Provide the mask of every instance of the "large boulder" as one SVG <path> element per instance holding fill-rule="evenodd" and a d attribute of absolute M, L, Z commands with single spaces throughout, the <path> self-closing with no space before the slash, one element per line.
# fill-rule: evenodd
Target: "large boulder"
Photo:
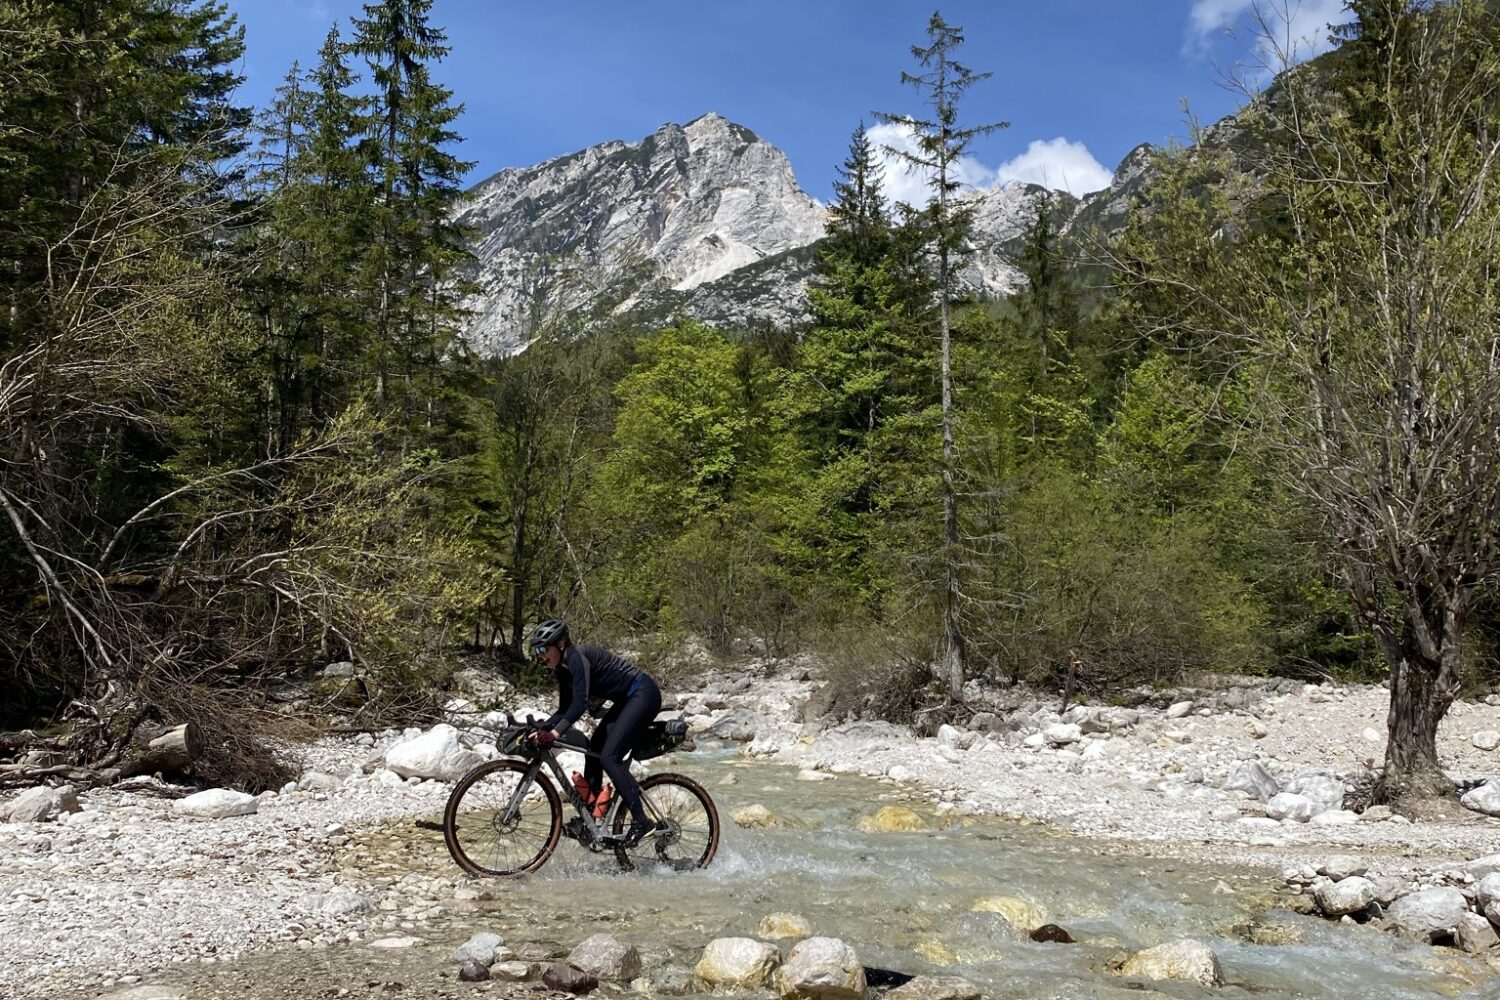
<path fill-rule="evenodd" d="M 1462 796 L 1461 801 L 1465 807 L 1488 816 L 1500 817 L 1500 781 L 1491 779 Z"/>
<path fill-rule="evenodd" d="M 1368 908 L 1375 899 L 1375 887 L 1369 880 L 1360 876 L 1350 876 L 1335 882 L 1324 883 L 1315 890 L 1315 899 L 1323 914 L 1330 917 L 1337 917 L 1362 911 Z"/>
<path fill-rule="evenodd" d="M 1494 872 L 1483 877 L 1474 887 L 1476 908 L 1496 924 L 1500 924 L 1500 872 Z"/>
<path fill-rule="evenodd" d="M 1492 854 L 1468 862 L 1460 867 L 1474 880 L 1479 881 L 1494 873 L 1500 873 L 1500 854 Z"/>
<path fill-rule="evenodd" d="M 795 945 L 776 975 L 776 988 L 783 997 L 794 997 L 809 1000 L 862 1000 L 868 990 L 863 966 L 856 952 L 842 940 L 824 937 L 812 937 L 804 940 Z"/>
<path fill-rule="evenodd" d="M 1395 929 L 1410 936 L 1424 940 L 1433 941 L 1453 934 L 1468 908 L 1467 901 L 1462 892 L 1456 889 L 1441 887 L 1415 892 L 1397 899 L 1387 912 L 1388 923 Z"/>
<path fill-rule="evenodd" d="M 11 822 L 22 823 L 51 822 L 62 814 L 79 812 L 81 808 L 71 785 L 66 785 L 56 788 L 41 786 L 31 788 L 21 793 L 7 805 L 0 805 L 0 817 Z"/>
<path fill-rule="evenodd" d="M 1223 985 L 1222 969 L 1216 954 L 1207 944 L 1193 940 L 1185 939 L 1148 948 L 1133 955 L 1121 966 L 1120 974 L 1126 976 L 1138 976 L 1151 979 L 1191 982 L 1208 988 Z"/>
<path fill-rule="evenodd" d="M 1048 923 L 1050 918 L 1044 909 L 1031 901 L 1013 896 L 1000 895 L 983 898 L 975 902 L 970 909 L 975 912 L 985 912 L 999 914 L 1010 924 L 1025 933 L 1029 933 Z"/>
<path fill-rule="evenodd" d="M 1324 810 L 1320 804 L 1299 794 L 1288 792 L 1279 792 L 1266 803 L 1265 810 L 1267 817 L 1277 820 L 1290 820 L 1298 822 L 1306 822 Z"/>
<path fill-rule="evenodd" d="M 766 726 L 766 720 L 761 716 L 746 709 L 735 709 L 730 713 L 717 719 L 704 730 L 704 736 L 709 737 L 740 742 L 747 742 L 754 739 L 759 731 Z"/>
<path fill-rule="evenodd" d="M 1046 727 L 1043 734 L 1045 741 L 1052 746 L 1064 746 L 1079 742 L 1082 738 L 1081 727 L 1075 724 L 1067 723 L 1055 723 Z"/>
<path fill-rule="evenodd" d="M 438 724 L 428 731 L 396 743 L 385 753 L 385 767 L 404 778 L 440 778 L 445 772 L 445 762 L 464 749 L 459 742 L 458 731 L 450 724 Z"/>
<path fill-rule="evenodd" d="M 628 981 L 641 975 L 641 961 L 639 953 L 633 945 L 607 933 L 598 933 L 587 938 L 574 948 L 567 958 L 569 964 L 601 980 L 616 981 Z"/>
<path fill-rule="evenodd" d="M 885 994 L 883 1000 L 980 1000 L 981 994 L 979 988 L 967 980 L 952 976 L 932 976 L 920 975 Z"/>
<path fill-rule="evenodd" d="M 1472 745 L 1476 748 L 1488 752 L 1500 749 L 1500 731 L 1486 730 L 1475 733 L 1472 738 Z"/>
<path fill-rule="evenodd" d="M 471 749 L 460 749 L 442 760 L 437 776 L 439 780 L 450 783 L 458 781 L 470 771 L 487 761 L 486 755 Z"/>
<path fill-rule="evenodd" d="M 1455 929 L 1455 935 L 1459 948 L 1466 952 L 1478 954 L 1500 945 L 1500 938 L 1490 920 L 1478 914 L 1470 912 L 1462 915 L 1458 925 Z"/>
<path fill-rule="evenodd" d="M 924 831 L 930 829 L 928 822 L 919 814 L 909 808 L 896 805 L 885 805 L 872 815 L 861 817 L 857 824 L 859 829 L 869 832 L 901 832 Z"/>
<path fill-rule="evenodd" d="M 1285 785 L 1285 791 L 1299 795 L 1320 805 L 1319 812 L 1342 808 L 1347 789 L 1342 780 L 1324 771 L 1308 769 L 1299 772 Z"/>
<path fill-rule="evenodd" d="M 223 788 L 203 790 L 176 801 L 173 806 L 179 814 L 197 818 L 215 819 L 254 814 L 258 808 L 258 801 L 254 795 Z"/>
<path fill-rule="evenodd" d="M 1257 761 L 1241 761 L 1232 768 L 1222 787 L 1227 790 L 1244 792 L 1263 802 L 1268 800 L 1280 792 L 1280 786 L 1274 777 Z"/>
<path fill-rule="evenodd" d="M 695 968 L 695 973 L 709 985 L 736 988 L 758 988 L 766 983 L 779 964 L 780 954 L 778 947 L 770 942 L 740 937 L 715 939 L 708 944 Z"/>

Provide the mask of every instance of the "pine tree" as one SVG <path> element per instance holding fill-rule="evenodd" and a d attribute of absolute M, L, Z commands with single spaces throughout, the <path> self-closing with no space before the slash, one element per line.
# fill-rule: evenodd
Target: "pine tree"
<path fill-rule="evenodd" d="M 916 74 L 902 72 L 902 81 L 915 87 L 931 106 L 931 117 L 921 118 L 905 114 L 876 113 L 880 121 L 907 129 L 916 142 L 916 153 L 894 148 L 887 150 L 910 165 L 929 173 L 932 197 L 922 219 L 930 233 L 929 244 L 937 260 L 936 282 L 940 327 L 941 428 L 943 448 L 942 487 L 944 506 L 944 660 L 942 672 L 951 698 L 960 698 L 965 675 L 965 652 L 961 616 L 962 590 L 958 500 L 955 482 L 957 457 L 954 441 L 951 311 L 956 294 L 955 256 L 963 251 L 972 221 L 972 209 L 952 202 L 960 186 L 954 167 L 976 137 L 1009 126 L 1002 122 L 964 127 L 958 124 L 958 102 L 972 86 L 988 78 L 989 73 L 976 73 L 954 58 L 964 39 L 961 28 L 947 24 L 937 11 L 929 18 L 927 46 L 912 46 L 912 54 L 924 71 Z"/>
<path fill-rule="evenodd" d="M 451 338 L 463 289 L 453 280 L 468 255 L 463 233 L 453 220 L 453 208 L 462 194 L 460 180 L 471 164 L 459 160 L 446 149 L 461 138 L 450 128 L 463 109 L 450 103 L 452 92 L 432 81 L 429 67 L 449 53 L 444 32 L 429 23 L 431 0 L 384 0 L 364 5 L 364 17 L 356 20 L 351 51 L 367 59 L 377 97 L 364 123 L 365 147 L 377 196 L 376 223 L 365 268 L 371 291 L 374 391 L 378 406 L 400 409 L 406 427 L 433 426 L 441 357 Z"/>

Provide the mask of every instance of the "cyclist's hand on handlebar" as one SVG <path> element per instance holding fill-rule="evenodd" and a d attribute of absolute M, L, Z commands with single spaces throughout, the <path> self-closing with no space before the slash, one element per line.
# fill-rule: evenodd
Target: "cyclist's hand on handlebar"
<path fill-rule="evenodd" d="M 533 741 L 540 747 L 545 749 L 550 747 L 556 742 L 558 735 L 553 729 L 540 729 L 533 734 Z"/>

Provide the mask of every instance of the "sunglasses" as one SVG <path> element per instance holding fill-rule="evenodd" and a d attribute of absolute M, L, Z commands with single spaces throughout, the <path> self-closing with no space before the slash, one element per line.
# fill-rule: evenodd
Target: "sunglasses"
<path fill-rule="evenodd" d="M 533 658 L 540 659 L 542 658 L 549 647 L 546 645 L 532 645 L 531 650 Z"/>

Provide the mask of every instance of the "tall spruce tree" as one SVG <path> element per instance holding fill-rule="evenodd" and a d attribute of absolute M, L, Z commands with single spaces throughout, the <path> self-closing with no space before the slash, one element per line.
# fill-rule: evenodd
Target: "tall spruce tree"
<path fill-rule="evenodd" d="M 953 202 L 960 185 L 954 168 L 975 138 L 1007 126 L 1005 121 L 964 127 L 958 121 L 958 102 L 972 86 L 988 78 L 990 73 L 976 73 L 954 58 L 964 39 L 961 27 L 949 25 L 938 12 L 933 12 L 927 28 L 928 44 L 910 49 L 922 72 L 901 74 L 902 82 L 914 86 L 932 109 L 927 117 L 879 111 L 878 120 L 904 128 L 915 141 L 916 152 L 889 146 L 889 153 L 927 175 L 932 196 L 921 220 L 930 234 L 927 242 L 936 262 L 936 283 L 940 328 L 941 425 L 943 460 L 941 473 L 944 513 L 944 643 L 942 673 L 951 697 L 960 698 L 965 677 L 965 647 L 961 616 L 962 593 L 961 576 L 962 562 L 954 435 L 951 312 L 957 295 L 955 258 L 964 251 L 972 224 L 972 207 Z"/>
<path fill-rule="evenodd" d="M 365 265 L 371 293 L 373 391 L 380 407 L 400 412 L 409 433 L 420 423 L 432 427 L 438 393 L 439 363 L 458 319 L 461 288 L 452 280 L 469 251 L 451 212 L 462 193 L 460 180 L 470 166 L 447 150 L 461 138 L 451 127 L 463 108 L 451 103 L 452 91 L 433 82 L 429 66 L 442 60 L 450 50 L 444 32 L 428 21 L 433 0 L 383 0 L 363 5 L 364 17 L 355 20 L 351 51 L 364 57 L 370 67 L 376 97 L 364 124 L 365 147 L 377 197 L 376 223 Z"/>

